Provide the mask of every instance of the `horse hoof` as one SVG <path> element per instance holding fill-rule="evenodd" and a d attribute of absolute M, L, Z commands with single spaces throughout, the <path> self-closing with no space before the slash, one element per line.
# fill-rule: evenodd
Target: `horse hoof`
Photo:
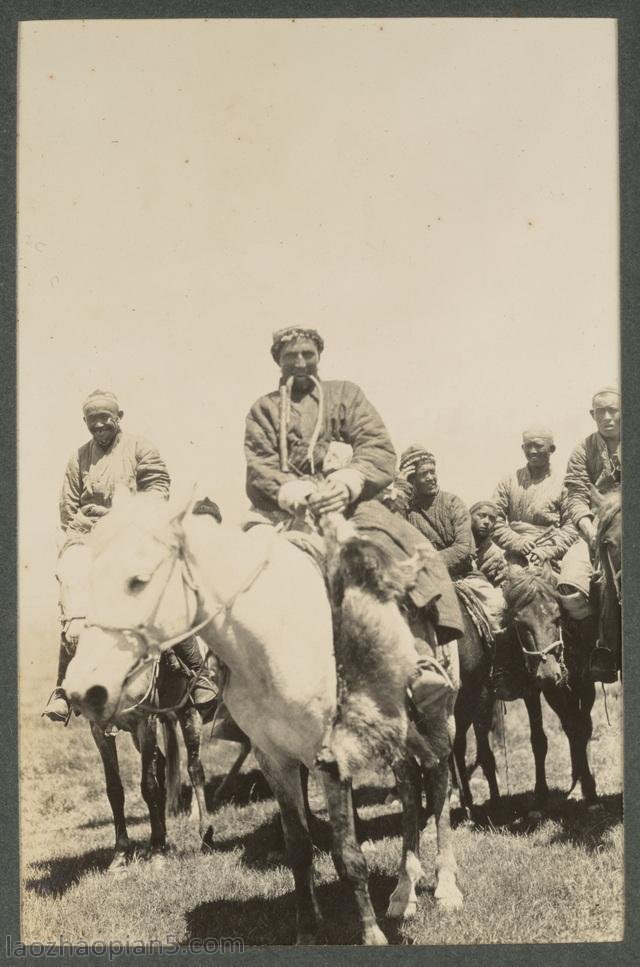
<path fill-rule="evenodd" d="M 587 807 L 587 811 L 590 813 L 599 813 L 604 811 L 604 805 L 600 802 L 590 802 Z"/>
<path fill-rule="evenodd" d="M 165 853 L 161 852 L 154 852 L 149 858 L 150 867 L 154 870 L 160 870 L 164 868 L 166 863 L 166 857 Z"/>
<path fill-rule="evenodd" d="M 437 904 L 440 910 L 444 912 L 453 912 L 462 908 L 463 902 L 463 896 L 459 889 L 456 887 L 450 889 L 445 893 L 439 895 L 437 890 L 435 896 Z"/>
<path fill-rule="evenodd" d="M 107 869 L 107 873 L 110 875 L 119 875 L 126 871 L 127 863 L 127 856 L 123 853 L 117 853 Z"/>
<path fill-rule="evenodd" d="M 542 811 L 538 809 L 531 809 L 527 814 L 527 820 L 534 822 L 538 822 L 542 820 L 543 816 Z"/>
<path fill-rule="evenodd" d="M 398 901 L 391 900 L 386 913 L 386 918 L 393 920 L 406 920 L 415 916 L 417 911 L 417 900 L 404 901 L 396 900 Z"/>
<path fill-rule="evenodd" d="M 210 853 L 214 851 L 213 827 L 209 826 L 205 833 L 201 837 L 201 853 Z"/>
<path fill-rule="evenodd" d="M 384 946 L 388 945 L 388 941 L 385 935 L 377 925 L 375 925 L 365 929 L 363 936 L 363 945 L 370 946 Z"/>

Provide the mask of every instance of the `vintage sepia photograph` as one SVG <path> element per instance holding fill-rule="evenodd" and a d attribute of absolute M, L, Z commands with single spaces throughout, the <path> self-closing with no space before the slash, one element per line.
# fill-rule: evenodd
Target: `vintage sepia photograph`
<path fill-rule="evenodd" d="M 107 19 L 22 21 L 18 41 L 18 527 L 21 936 L 7 941 L 103 953 L 234 952 L 270 945 L 387 945 L 554 944 L 621 941 L 624 933 L 618 37 L 615 18 L 384 18 L 349 19 Z"/>

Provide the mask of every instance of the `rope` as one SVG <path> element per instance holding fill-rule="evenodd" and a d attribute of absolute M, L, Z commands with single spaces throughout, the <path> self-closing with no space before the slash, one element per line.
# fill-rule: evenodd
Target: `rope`
<path fill-rule="evenodd" d="M 503 755 L 505 763 L 505 775 L 508 797 L 511 798 L 510 782 L 509 777 L 509 768 L 507 751 L 506 730 L 505 718 L 507 713 L 507 707 L 505 701 L 500 701 L 499 704 L 501 723 L 501 733 Z"/>
<path fill-rule="evenodd" d="M 307 453 L 307 457 L 310 465 L 311 475 L 315 475 L 315 468 L 314 451 L 323 425 L 324 415 L 324 396 L 322 387 L 320 381 L 314 377 L 310 377 L 318 392 L 318 413 L 315 427 L 310 440 Z"/>
<path fill-rule="evenodd" d="M 610 727 L 611 723 L 608 711 L 607 699 L 607 695 L 605 687 L 604 682 L 601 682 L 601 685 L 604 703 L 605 713 L 608 726 Z"/>

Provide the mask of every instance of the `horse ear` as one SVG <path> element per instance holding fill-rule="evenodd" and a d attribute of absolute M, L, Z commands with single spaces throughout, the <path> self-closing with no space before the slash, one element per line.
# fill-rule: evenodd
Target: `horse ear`
<path fill-rule="evenodd" d="M 184 505 L 171 519 L 170 523 L 173 528 L 177 530 L 181 529 L 184 519 L 193 508 L 195 501 L 196 484 L 194 486 L 188 499 Z"/>

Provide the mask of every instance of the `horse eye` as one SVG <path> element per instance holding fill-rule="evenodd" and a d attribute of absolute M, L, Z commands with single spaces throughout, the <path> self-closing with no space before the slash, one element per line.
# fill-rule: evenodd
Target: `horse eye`
<path fill-rule="evenodd" d="M 129 579 L 127 585 L 129 591 L 133 593 L 141 591 L 149 582 L 150 576 L 146 574 L 140 574 L 142 575 L 137 575 Z"/>

